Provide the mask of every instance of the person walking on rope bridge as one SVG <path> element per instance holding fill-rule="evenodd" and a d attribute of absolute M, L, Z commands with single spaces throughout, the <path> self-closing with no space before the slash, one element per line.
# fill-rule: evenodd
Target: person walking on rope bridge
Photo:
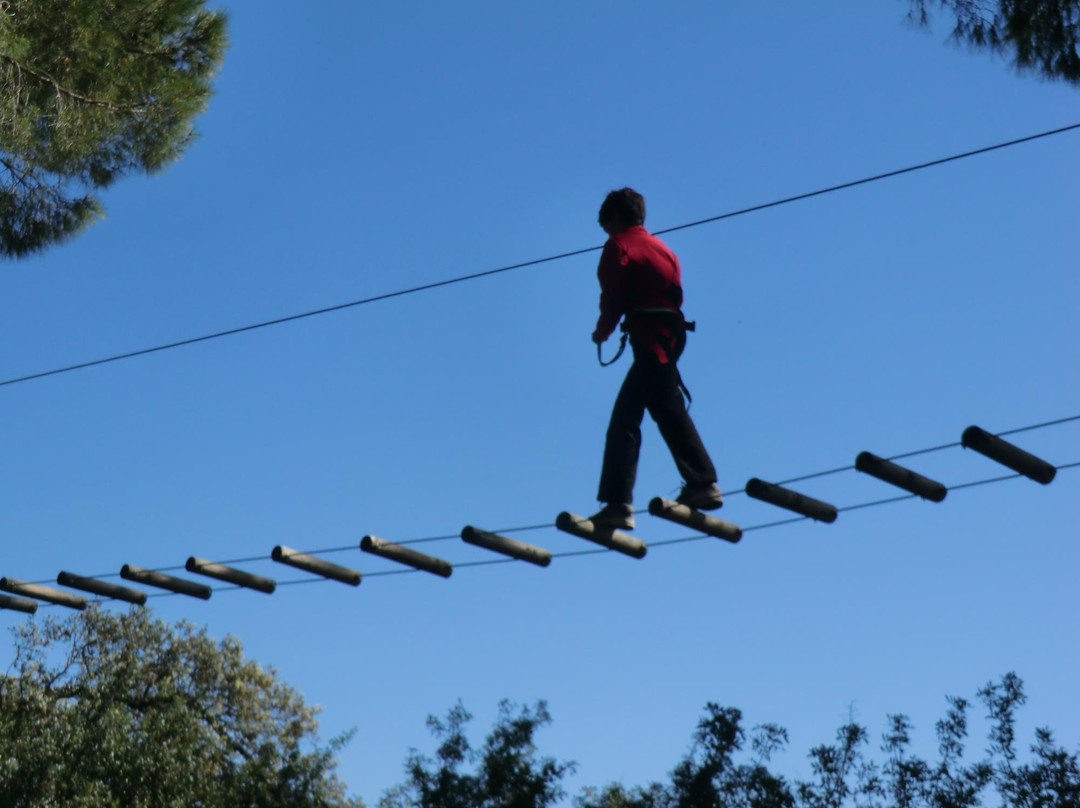
<path fill-rule="evenodd" d="M 629 338 L 634 359 L 615 401 L 607 434 L 597 498 L 604 506 L 589 519 L 599 528 L 631 529 L 634 525 L 632 500 L 641 440 L 641 423 L 646 409 L 651 414 L 685 482 L 676 501 L 698 510 L 714 510 L 723 504 L 715 469 L 682 399 L 685 388 L 676 364 L 686 344 L 686 331 L 694 329 L 681 312 L 683 298 L 680 263 L 669 247 L 645 229 L 645 199 L 630 187 L 610 192 L 599 209 L 599 224 L 610 237 L 604 245 L 597 272 L 601 289 L 600 314 L 591 340 L 599 346 L 609 338 L 622 318 L 623 339 Z"/>

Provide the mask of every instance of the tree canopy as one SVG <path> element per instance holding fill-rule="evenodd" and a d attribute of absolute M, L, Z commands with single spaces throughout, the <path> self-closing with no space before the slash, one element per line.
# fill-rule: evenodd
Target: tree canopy
<path fill-rule="evenodd" d="M 543 808 L 556 804 L 565 794 L 561 786 L 562 778 L 573 770 L 573 764 L 538 757 L 534 739 L 536 732 L 552 720 L 543 701 L 532 707 L 516 707 L 505 701 L 500 703 L 498 720 L 480 750 L 471 747 L 465 729 L 472 716 L 460 704 L 450 710 L 445 720 L 429 716 L 428 727 L 440 744 L 433 759 L 412 751 L 406 762 L 407 781 L 386 794 L 379 802 L 379 808 Z"/>
<path fill-rule="evenodd" d="M 218 643 L 186 623 L 174 627 L 154 619 L 146 608 L 116 616 L 93 607 L 65 620 L 30 621 L 13 629 L 16 653 L 10 670 L 0 680 L 0 807 L 5 808 L 161 808 L 199 805 L 205 808 L 304 808 L 361 807 L 361 802 L 344 797 L 344 787 L 334 774 L 335 754 L 344 738 L 321 747 L 316 739 L 317 712 L 272 672 L 244 658 L 240 644 L 232 637 Z"/>
<path fill-rule="evenodd" d="M 1080 0 L 935 0 L 907 0 L 910 4 L 910 17 L 923 26 L 929 25 L 931 15 L 928 6 L 939 6 L 955 16 L 951 37 L 978 49 L 985 49 L 1009 59 L 1019 71 L 1032 71 L 1043 78 L 1063 80 L 1080 85 Z"/>
<path fill-rule="evenodd" d="M 206 10 L 204 0 L 4 0 L 0 5 L 0 256 L 19 257 L 73 237 L 104 212 L 97 193 L 131 172 L 157 172 L 179 157 L 194 136 L 193 119 L 204 110 L 211 93 L 211 79 L 222 60 L 226 46 L 226 19 L 223 12 Z"/>
<path fill-rule="evenodd" d="M 977 691 L 989 722 L 987 753 L 970 760 L 967 752 L 969 701 L 959 697 L 948 697 L 946 713 L 935 725 L 938 759 L 930 761 L 912 753 L 914 726 L 904 714 L 889 715 L 876 758 L 868 729 L 854 722 L 839 727 L 834 740 L 809 751 L 811 779 L 790 779 L 770 769 L 770 760 L 788 744 L 786 729 L 765 723 L 746 731 L 740 710 L 709 703 L 696 728 L 690 752 L 671 770 L 668 781 L 635 786 L 614 783 L 601 788 L 587 788 L 573 800 L 576 808 L 902 808 L 969 808 L 1004 805 L 1014 808 L 1080 808 L 1080 766 L 1077 755 L 1057 744 L 1050 729 L 1038 729 L 1026 759 L 1016 742 L 1016 712 L 1026 699 L 1020 678 L 1011 673 Z M 482 750 L 471 749 L 464 730 L 470 715 L 458 704 L 444 720 L 430 718 L 428 724 L 440 745 L 433 759 L 413 751 L 406 764 L 406 781 L 383 797 L 378 808 L 545 808 L 561 798 L 564 778 L 575 766 L 539 757 L 534 742 L 534 731 L 551 720 L 543 703 L 516 712 L 505 702 Z"/>
<path fill-rule="evenodd" d="M 163 808 L 198 805 L 202 808 L 363 808 L 335 774 L 336 755 L 348 738 L 319 744 L 315 711 L 273 672 L 245 659 L 239 642 L 232 638 L 217 642 L 189 624 L 167 625 L 142 608 L 118 615 L 94 607 L 63 620 L 28 621 L 14 628 L 14 661 L 0 680 L 0 808 Z M 1022 681 L 1012 672 L 976 692 L 988 723 L 986 751 L 973 756 L 967 751 L 970 702 L 949 696 L 945 713 L 934 727 L 938 756 L 932 761 L 913 753 L 915 727 L 904 714 L 889 715 L 875 755 L 869 729 L 853 721 L 839 728 L 833 740 L 809 750 L 810 779 L 790 778 L 772 768 L 776 754 L 787 750 L 788 733 L 770 722 L 746 728 L 740 710 L 709 703 L 692 736 L 692 745 L 664 782 L 584 788 L 572 801 L 575 808 L 975 808 L 1003 805 L 1013 808 L 1080 808 L 1080 758 L 1055 741 L 1050 728 L 1039 728 L 1026 751 L 1016 736 L 1016 715 L 1026 699 Z M 568 804 L 565 783 L 576 764 L 540 754 L 536 735 L 553 720 L 542 700 L 531 707 L 502 702 L 495 723 L 481 745 L 473 746 L 467 734 L 470 715 L 460 703 L 444 717 L 427 719 L 437 747 L 432 756 L 414 750 L 406 757 L 404 782 L 383 794 L 378 808 L 548 808 Z"/>

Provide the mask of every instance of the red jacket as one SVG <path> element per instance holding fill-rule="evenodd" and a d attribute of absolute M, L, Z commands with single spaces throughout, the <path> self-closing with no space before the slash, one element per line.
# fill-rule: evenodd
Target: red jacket
<path fill-rule="evenodd" d="M 674 253 L 659 239 L 651 235 L 640 225 L 610 237 L 603 249 L 597 273 L 601 289 L 600 314 L 593 337 L 599 342 L 608 339 L 623 315 L 644 309 L 660 308 L 680 312 L 683 299 L 680 264 Z M 643 316 L 631 320 L 630 336 L 636 343 L 650 346 L 661 363 L 667 363 L 681 335 L 662 319 Z"/>

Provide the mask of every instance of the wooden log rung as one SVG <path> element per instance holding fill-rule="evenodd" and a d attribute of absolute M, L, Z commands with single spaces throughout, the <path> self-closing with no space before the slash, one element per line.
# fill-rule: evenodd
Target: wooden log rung
<path fill-rule="evenodd" d="M 0 589 L 16 594 L 78 610 L 84 610 L 87 606 L 87 599 L 81 596 L 38 584 L 29 583 L 3 576 L 0 580 Z"/>
<path fill-rule="evenodd" d="M 655 497 L 649 502 L 648 510 L 651 515 L 694 529 L 711 536 L 733 543 L 739 542 L 742 537 L 742 530 L 739 526 L 716 517 L 696 510 L 682 504 L 660 497 Z"/>
<path fill-rule="evenodd" d="M 557 529 L 570 534 L 593 542 L 614 551 L 639 559 L 643 558 L 647 552 L 647 544 L 641 540 L 620 531 L 609 528 L 598 528 L 587 518 L 568 512 L 561 512 L 557 517 L 555 522 Z"/>
<path fill-rule="evenodd" d="M 461 533 L 461 538 L 467 543 L 477 546 L 546 568 L 550 564 L 552 555 L 550 551 L 539 547 L 497 534 L 481 530 L 472 526 L 466 526 Z"/>
<path fill-rule="evenodd" d="M 283 545 L 278 545 L 273 548 L 271 555 L 272 560 L 333 580 L 341 582 L 354 587 L 361 583 L 362 575 L 359 571 L 306 554 Z"/>
<path fill-rule="evenodd" d="M 855 468 L 859 471 L 898 487 L 924 499 L 940 503 L 946 498 L 947 490 L 945 485 L 864 450 L 856 457 Z"/>
<path fill-rule="evenodd" d="M 147 597 L 146 593 L 133 589 L 64 571 L 57 575 L 57 584 L 77 589 L 108 598 L 125 601 L 140 606 L 145 605 Z"/>
<path fill-rule="evenodd" d="M 211 588 L 202 584 L 168 575 L 163 573 L 145 569 L 134 565 L 126 564 L 122 567 L 120 574 L 122 578 L 163 589 L 176 593 L 205 600 L 209 600 L 212 594 Z"/>
<path fill-rule="evenodd" d="M 976 426 L 972 425 L 963 431 L 961 442 L 965 448 L 969 448 L 1035 481 L 1045 485 L 1050 483 L 1056 476 L 1056 468 L 1051 464 L 1011 443 Z"/>
<path fill-rule="evenodd" d="M 32 615 L 36 613 L 38 606 L 36 601 L 25 598 L 2 594 L 0 594 L 0 609 L 6 609 L 21 612 Z"/>
<path fill-rule="evenodd" d="M 453 568 L 449 562 L 371 535 L 362 537 L 360 550 L 385 558 L 446 578 L 451 576 Z"/>
<path fill-rule="evenodd" d="M 748 496 L 800 514 L 820 522 L 831 523 L 835 521 L 838 515 L 838 510 L 834 505 L 815 499 L 789 489 L 752 477 L 747 483 L 745 490 Z"/>
<path fill-rule="evenodd" d="M 251 589 L 272 595 L 276 588 L 276 582 L 269 578 L 233 568 L 204 559 L 192 556 L 188 558 L 185 567 L 189 572 L 203 575 L 242 587 Z"/>

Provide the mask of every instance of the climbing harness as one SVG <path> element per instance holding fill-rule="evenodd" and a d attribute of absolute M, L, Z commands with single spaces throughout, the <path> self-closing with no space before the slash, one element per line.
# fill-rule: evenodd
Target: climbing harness
<path fill-rule="evenodd" d="M 606 367 L 616 362 L 624 352 L 627 344 L 632 322 L 639 317 L 652 317 L 666 322 L 677 334 L 676 341 L 672 355 L 676 361 L 685 348 L 687 332 L 696 331 L 696 321 L 687 321 L 681 311 L 659 307 L 640 309 L 627 313 L 620 324 L 621 333 L 619 346 L 613 357 L 606 362 L 602 357 L 601 343 L 597 343 L 597 354 L 600 365 Z M 686 397 L 688 404 L 692 402 L 692 397 L 676 365 L 676 375 L 678 386 Z"/>
<path fill-rule="evenodd" d="M 696 321 L 686 321 L 681 311 L 657 307 L 640 309 L 627 313 L 620 324 L 621 333 L 619 346 L 615 354 L 610 360 L 604 361 L 602 357 L 602 345 L 597 342 L 597 350 L 598 360 L 601 366 L 605 367 L 614 363 L 621 357 L 625 350 L 633 321 L 640 317 L 648 317 L 655 318 L 674 328 L 678 334 L 675 348 L 673 352 L 676 357 L 681 354 L 685 346 L 687 332 L 692 332 L 696 330 Z"/>

